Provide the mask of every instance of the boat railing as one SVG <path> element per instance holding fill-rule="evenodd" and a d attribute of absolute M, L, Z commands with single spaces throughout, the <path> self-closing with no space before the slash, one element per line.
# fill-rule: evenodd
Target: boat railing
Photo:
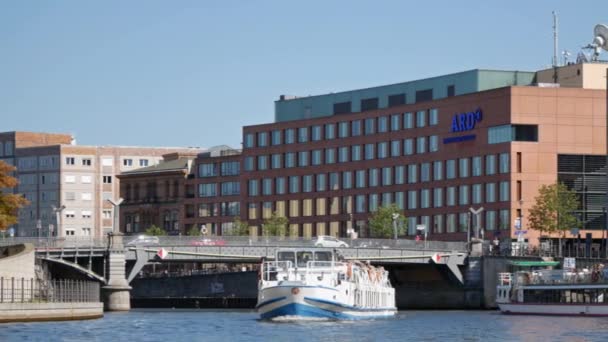
<path fill-rule="evenodd" d="M 608 283 L 608 278 L 605 277 L 603 272 L 584 270 L 541 270 L 537 271 L 516 272 L 515 276 L 515 280 L 518 285 L 538 285 L 561 284 L 587 284 L 600 283 L 604 284 Z"/>
<path fill-rule="evenodd" d="M 262 280 L 267 281 L 272 281 L 277 280 L 277 273 L 288 273 L 292 266 L 292 261 L 271 261 L 269 262 L 264 262 L 261 269 L 262 275 Z"/>
<path fill-rule="evenodd" d="M 511 286 L 512 282 L 512 274 L 510 273 L 502 272 L 498 274 L 498 285 L 501 286 Z"/>

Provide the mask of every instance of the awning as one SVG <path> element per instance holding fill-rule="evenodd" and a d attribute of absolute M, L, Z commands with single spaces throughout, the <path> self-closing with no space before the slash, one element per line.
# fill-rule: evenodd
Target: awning
<path fill-rule="evenodd" d="M 558 261 L 509 261 L 509 264 L 514 266 L 525 267 L 544 267 L 553 266 L 557 266 L 561 263 Z"/>

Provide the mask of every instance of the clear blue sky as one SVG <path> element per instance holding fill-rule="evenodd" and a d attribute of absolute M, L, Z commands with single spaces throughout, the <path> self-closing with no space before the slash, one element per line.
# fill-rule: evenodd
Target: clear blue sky
<path fill-rule="evenodd" d="M 313 95 L 400 82 L 477 68 L 536 70 L 550 65 L 552 53 L 552 9 L 559 14 L 560 51 L 567 48 L 575 56 L 580 46 L 591 42 L 595 23 L 608 23 L 608 0 L 585 3 L 574 1 L 276 1 L 34 1 L 6 0 L 0 2 L 0 131 L 23 130 L 73 133 L 79 144 L 97 145 L 194 146 L 208 147 L 223 144 L 240 147 L 242 126 L 273 122 L 274 102 L 280 94 Z"/>

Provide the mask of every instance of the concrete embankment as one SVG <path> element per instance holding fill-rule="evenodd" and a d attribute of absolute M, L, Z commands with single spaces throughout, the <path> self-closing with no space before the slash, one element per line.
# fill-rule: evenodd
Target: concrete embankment
<path fill-rule="evenodd" d="M 103 303 L 97 303 L 0 303 L 0 323 L 13 322 L 52 321 L 77 320 L 103 318 Z"/>

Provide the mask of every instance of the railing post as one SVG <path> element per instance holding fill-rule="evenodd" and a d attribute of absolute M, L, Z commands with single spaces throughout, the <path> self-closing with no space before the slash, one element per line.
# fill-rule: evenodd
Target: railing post
<path fill-rule="evenodd" d="M 30 281 L 30 302 L 33 302 L 35 296 L 34 295 L 34 278 L 31 278 Z"/>
<path fill-rule="evenodd" d="M 4 277 L 0 277 L 0 303 L 3 303 L 4 301 Z"/>
<path fill-rule="evenodd" d="M 14 303 L 14 294 L 15 282 L 15 278 L 13 277 L 11 277 L 11 302 Z"/>
<path fill-rule="evenodd" d="M 22 277 L 21 280 L 21 303 L 24 303 L 24 297 L 25 299 L 24 295 L 25 289 L 24 277 Z"/>

